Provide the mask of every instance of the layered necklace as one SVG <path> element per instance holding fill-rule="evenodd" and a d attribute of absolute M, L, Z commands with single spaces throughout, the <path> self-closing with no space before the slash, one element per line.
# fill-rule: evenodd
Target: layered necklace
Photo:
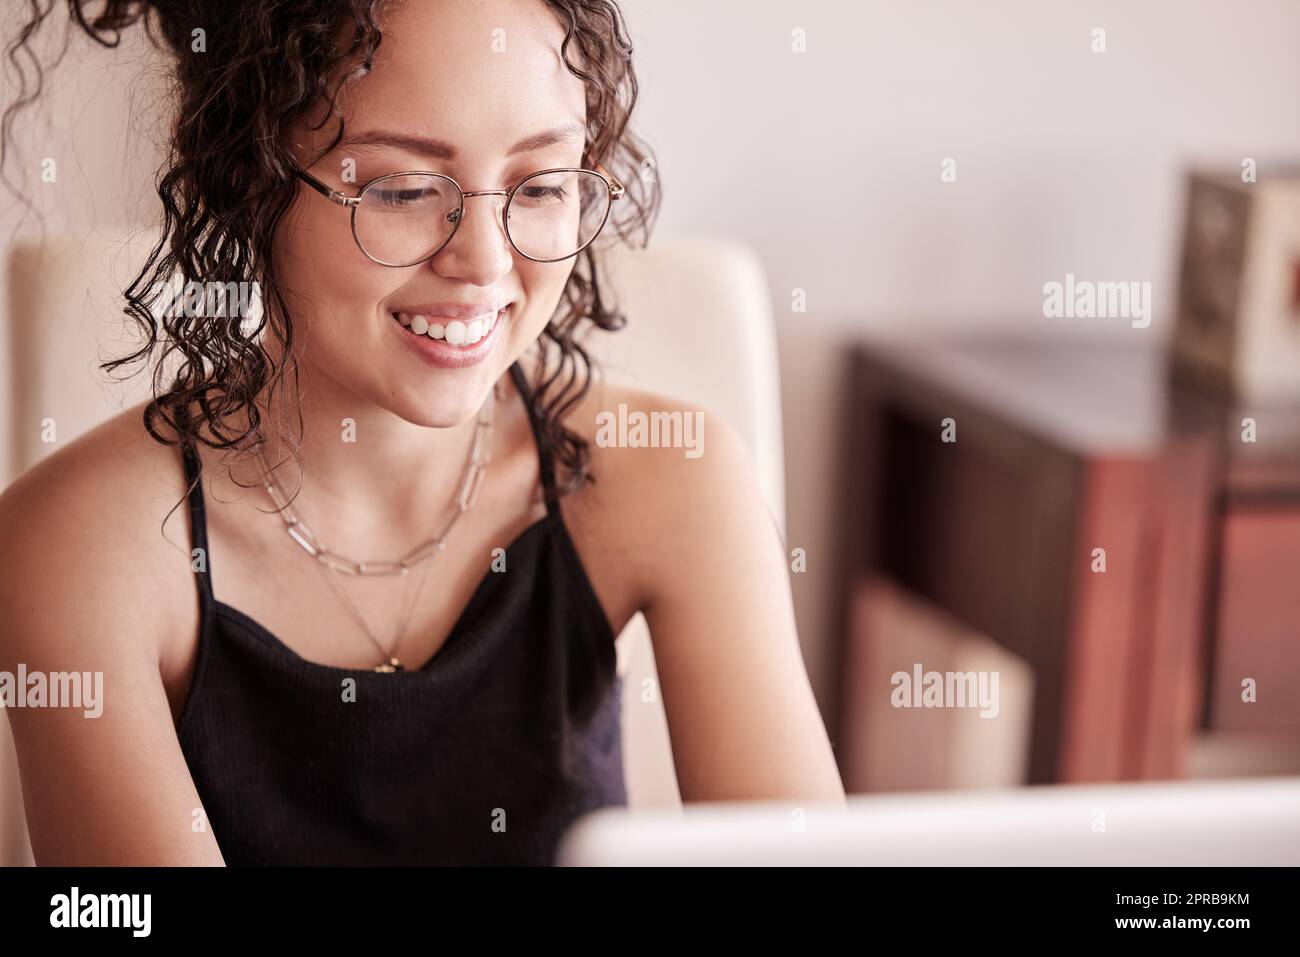
<path fill-rule="evenodd" d="M 396 654 L 432 563 L 431 559 L 445 548 L 446 540 L 460 518 L 475 505 L 491 458 L 490 445 L 495 400 L 503 399 L 503 388 L 498 382 L 478 413 L 469 453 L 449 519 L 437 534 L 395 559 L 379 561 L 351 559 L 325 545 L 303 520 L 276 479 L 261 450 L 257 454 L 264 470 L 265 479 L 263 485 L 282 517 L 287 534 L 311 557 L 315 559 L 328 581 L 382 657 L 373 670 L 382 673 L 402 672 L 406 668 Z M 378 639 L 341 586 L 340 576 L 397 576 L 419 581 L 411 594 L 411 580 L 405 585 L 408 594 L 402 604 L 390 650 Z M 411 575 L 411 570 L 424 565 L 419 577 Z"/>

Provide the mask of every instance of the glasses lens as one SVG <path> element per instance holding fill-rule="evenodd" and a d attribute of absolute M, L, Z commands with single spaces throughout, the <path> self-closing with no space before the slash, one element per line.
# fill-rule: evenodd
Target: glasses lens
<path fill-rule="evenodd" d="M 369 256 L 386 264 L 407 265 L 421 261 L 443 245 L 451 235 L 462 201 L 457 185 L 448 178 L 433 174 L 397 174 L 379 179 L 369 185 L 361 196 L 361 204 L 355 208 L 355 228 L 357 240 Z"/>
<path fill-rule="evenodd" d="M 609 186 L 600 175 L 590 171 L 562 170 L 535 174 L 521 183 L 512 196 L 507 212 L 507 221 L 511 240 L 519 251 L 530 258 L 545 261 L 562 259 L 574 255 L 589 244 L 604 225 L 610 206 Z"/>

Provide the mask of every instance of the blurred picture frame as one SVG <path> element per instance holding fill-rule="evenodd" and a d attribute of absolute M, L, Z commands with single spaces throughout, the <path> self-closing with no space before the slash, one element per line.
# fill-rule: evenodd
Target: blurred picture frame
<path fill-rule="evenodd" d="M 1243 160 L 1243 172 L 1222 174 L 1199 171 L 1189 173 L 1178 286 L 1178 304 L 1172 342 L 1175 376 L 1239 400 L 1269 404 L 1300 402 L 1300 169 L 1290 168 L 1279 174 L 1250 175 L 1255 168 Z"/>

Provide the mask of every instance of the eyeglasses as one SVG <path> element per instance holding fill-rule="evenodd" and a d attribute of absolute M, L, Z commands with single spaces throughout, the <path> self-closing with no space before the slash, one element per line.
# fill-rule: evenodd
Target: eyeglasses
<path fill-rule="evenodd" d="M 613 202 L 624 196 L 624 187 L 599 163 L 597 169 L 555 168 L 534 172 L 510 189 L 464 191 L 451 176 L 427 171 L 408 171 L 383 175 L 362 185 L 354 197 L 336 190 L 299 168 L 295 174 L 333 203 L 350 209 L 353 238 L 363 253 L 374 262 L 391 267 L 413 266 L 433 258 L 449 243 L 464 217 L 464 199 L 475 196 L 505 196 L 501 220 L 507 237 L 513 248 L 526 258 L 538 262 L 555 262 L 574 257 L 593 241 L 605 225 Z"/>

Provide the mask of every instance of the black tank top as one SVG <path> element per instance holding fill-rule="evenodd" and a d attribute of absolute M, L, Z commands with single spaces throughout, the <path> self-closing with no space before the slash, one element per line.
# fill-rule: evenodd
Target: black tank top
<path fill-rule="evenodd" d="M 207 569 L 197 572 L 202 628 L 192 684 L 177 726 L 178 738 L 214 836 L 228 865 L 550 865 L 562 833 L 578 816 L 597 807 L 626 804 L 620 725 L 621 677 L 616 673 L 614 635 L 556 505 L 554 467 L 524 375 L 517 363 L 510 370 L 524 397 L 538 450 L 548 513 L 507 546 L 504 573 L 489 568 L 441 649 L 419 670 L 384 673 L 327 666 L 305 660 L 254 620 L 213 596 L 199 460 L 192 447 L 183 444 L 193 547 L 205 550 Z"/>

